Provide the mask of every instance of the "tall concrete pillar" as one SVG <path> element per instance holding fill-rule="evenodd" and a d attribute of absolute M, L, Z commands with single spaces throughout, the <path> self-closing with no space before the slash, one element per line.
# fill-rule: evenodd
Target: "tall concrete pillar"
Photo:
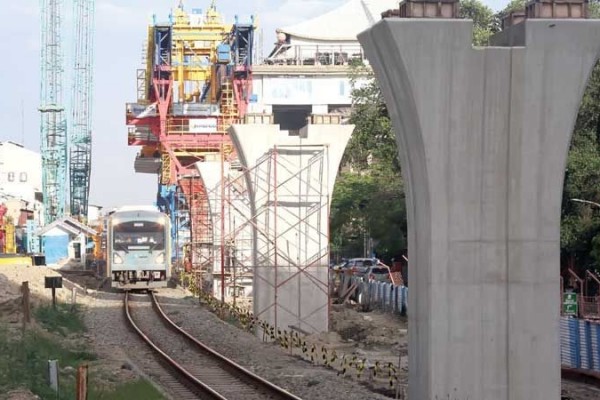
<path fill-rule="evenodd" d="M 497 37 L 500 47 L 472 48 L 472 22 L 467 20 L 403 19 L 385 19 L 359 36 L 386 99 L 395 128 L 407 191 L 409 254 L 409 399 L 416 399 L 538 400 L 560 399 L 559 316 L 559 266 L 560 214 L 564 172 L 571 133 L 589 73 L 595 62 L 600 48 L 600 21 L 575 20 L 528 20 Z"/>
<path fill-rule="evenodd" d="M 353 129 L 352 125 L 308 125 L 299 131 L 299 135 L 291 136 L 288 131 L 281 131 L 278 125 L 233 125 L 230 133 L 246 175 L 250 201 L 254 255 L 254 315 L 281 329 L 294 329 L 310 333 L 328 330 L 328 304 L 329 208 L 337 172 L 345 147 Z"/>
<path fill-rule="evenodd" d="M 210 212 L 210 219 L 212 227 L 212 247 L 211 251 L 212 257 L 211 282 L 213 290 L 213 294 L 216 298 L 220 298 L 221 294 L 221 279 L 222 275 L 221 248 L 222 240 L 224 233 L 221 228 L 221 219 L 225 217 L 222 215 L 223 201 L 221 194 L 220 186 L 223 179 L 223 175 L 229 173 L 229 163 L 220 161 L 205 161 L 194 164 L 202 179 L 207 193 L 206 197 Z"/>

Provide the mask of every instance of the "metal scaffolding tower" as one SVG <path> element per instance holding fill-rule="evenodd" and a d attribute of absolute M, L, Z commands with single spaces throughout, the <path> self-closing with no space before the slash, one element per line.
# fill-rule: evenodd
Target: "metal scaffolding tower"
<path fill-rule="evenodd" d="M 93 89 L 92 80 L 93 47 L 94 11 L 94 0 L 73 0 L 74 27 L 73 32 L 74 45 L 73 58 L 72 104 L 72 118 L 70 122 L 69 141 L 70 201 L 70 212 L 73 217 L 80 218 L 87 217 L 90 181 L 92 146 L 92 128 L 91 124 L 92 106 L 92 93 Z"/>
<path fill-rule="evenodd" d="M 300 136 L 297 144 L 290 143 L 273 147 L 251 166 L 243 166 L 239 160 L 221 161 L 221 178 L 215 185 L 208 188 L 207 195 L 210 206 L 213 238 L 213 275 L 221 280 L 215 279 L 215 296 L 220 295 L 222 301 L 231 302 L 249 310 L 253 300 L 255 317 L 266 317 L 278 326 L 279 320 L 293 320 L 306 328 L 316 331 L 321 329 L 310 319 L 328 304 L 328 281 L 322 272 L 328 263 L 329 251 L 328 229 L 329 213 L 329 194 L 327 188 L 329 177 L 327 168 L 330 158 L 329 148 L 325 145 L 304 145 Z M 302 310 L 302 298 L 287 297 L 284 293 L 301 293 L 299 288 L 310 289 L 313 296 L 323 298 L 323 302 L 316 301 L 313 309 Z M 200 163 L 198 167 L 202 176 L 211 169 L 209 163 Z M 253 294 L 261 291 L 261 296 L 252 298 Z"/>
<path fill-rule="evenodd" d="M 41 114 L 41 147 L 45 217 L 45 224 L 50 223 L 64 215 L 65 209 L 65 198 L 67 182 L 67 141 L 66 122 L 63 103 L 63 56 L 61 42 L 61 16 L 60 12 L 61 0 L 41 0 L 41 31 L 42 35 L 41 52 L 41 104 L 39 110 Z"/>

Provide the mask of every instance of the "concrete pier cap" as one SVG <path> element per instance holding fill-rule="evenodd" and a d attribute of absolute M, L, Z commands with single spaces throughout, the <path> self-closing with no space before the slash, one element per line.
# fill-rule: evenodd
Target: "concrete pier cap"
<path fill-rule="evenodd" d="M 350 125 L 309 124 L 295 134 L 280 130 L 279 125 L 265 124 L 232 125 L 229 131 L 241 164 L 244 168 L 249 195 L 253 235 L 253 254 L 254 280 L 253 303 L 255 316 L 282 330 L 293 330 L 304 333 L 328 331 L 329 313 L 328 263 L 329 259 L 329 211 L 333 189 L 343 153 L 354 127 Z"/>
<path fill-rule="evenodd" d="M 577 19 L 529 19 L 498 34 L 493 41 L 495 47 L 475 48 L 471 45 L 473 24 L 471 20 L 418 18 L 386 18 L 358 36 L 386 99 L 395 130 L 407 193 L 409 265 L 409 399 L 538 400 L 560 399 L 559 298 L 560 213 L 565 165 L 574 123 L 590 71 L 598 58 L 600 47 L 600 21 Z"/>

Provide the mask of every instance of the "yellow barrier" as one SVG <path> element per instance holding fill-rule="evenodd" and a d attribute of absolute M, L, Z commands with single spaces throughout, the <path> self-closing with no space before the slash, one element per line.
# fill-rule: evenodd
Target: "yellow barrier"
<path fill-rule="evenodd" d="M 5 253 L 8 254 L 13 254 L 17 252 L 16 246 L 15 233 L 15 225 L 10 222 L 5 225 Z"/>
<path fill-rule="evenodd" d="M 320 365 L 337 370 L 337 374 L 343 376 L 354 375 L 358 380 L 364 376 L 367 370 L 369 380 L 378 379 L 384 379 L 388 382 L 390 389 L 396 389 L 399 382 L 399 372 L 393 363 L 376 361 L 373 363 L 366 359 L 359 359 L 356 355 L 350 356 L 345 355 L 339 356 L 335 350 L 331 351 L 324 346 L 319 347 L 302 339 L 298 333 L 277 328 L 262 320 L 256 319 L 252 313 L 239 307 L 227 303 L 223 304 L 217 299 L 209 294 L 198 289 L 193 274 L 186 274 L 182 276 L 182 281 L 188 284 L 188 289 L 203 302 L 205 306 L 222 319 L 230 321 L 233 319 L 241 329 L 251 332 L 256 333 L 255 328 L 262 329 L 262 341 L 270 341 L 290 351 L 290 354 L 300 356 L 304 359 L 316 365 Z"/>
<path fill-rule="evenodd" d="M 0 265 L 18 265 L 27 266 L 32 265 L 32 261 L 31 257 L 27 256 L 15 255 L 4 255 L 0 256 Z"/>

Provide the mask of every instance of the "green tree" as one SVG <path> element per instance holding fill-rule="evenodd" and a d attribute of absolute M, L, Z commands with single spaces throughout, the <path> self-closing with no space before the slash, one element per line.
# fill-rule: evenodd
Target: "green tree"
<path fill-rule="evenodd" d="M 600 141 L 600 66 L 596 65 L 590 76 L 586 90 L 584 94 L 576 122 L 575 129 L 575 136 L 579 132 L 593 132 Z"/>
<path fill-rule="evenodd" d="M 406 251 L 406 215 L 402 182 L 395 138 L 387 108 L 377 82 L 371 70 L 362 65 L 355 65 L 350 76 L 352 86 L 353 110 L 349 121 L 356 126 L 345 152 L 342 163 L 344 167 L 337 181 L 332 200 L 330 229 L 333 244 L 336 251 L 344 256 L 362 256 L 365 249 L 365 237 L 372 238 L 377 255 L 388 262 L 392 257 L 400 257 Z"/>
<path fill-rule="evenodd" d="M 589 8 L 588 10 L 590 19 L 591 18 L 596 18 L 594 19 L 600 18 L 600 1 L 596 0 L 593 0 L 589 2 Z"/>
<path fill-rule="evenodd" d="M 569 153 L 564 185 L 561 228 L 561 249 L 563 263 L 575 267 L 582 275 L 586 269 L 593 269 L 600 268 L 600 209 L 592 204 L 578 203 L 571 199 L 579 199 L 600 203 L 600 68 L 597 64 L 592 73 L 582 101 L 576 122 Z"/>
<path fill-rule="evenodd" d="M 400 169 L 397 154 L 396 141 L 388 111 L 377 81 L 371 69 L 363 65 L 355 65 L 350 75 L 350 80 L 352 91 L 353 108 L 350 118 L 350 123 L 356 126 L 353 134 L 344 154 L 343 163 L 351 165 L 355 170 L 364 171 L 370 169 L 369 160 L 374 159 L 378 161 L 377 166 L 391 166 L 392 171 L 399 173 Z"/>
<path fill-rule="evenodd" d="M 498 31 L 499 27 L 496 17 L 491 9 L 479 1 L 477 0 L 466 0 L 460 2 L 459 16 L 462 18 L 471 19 L 473 20 L 473 44 L 477 46 L 483 46 L 488 45 L 491 35 Z"/>
<path fill-rule="evenodd" d="M 524 10 L 527 2 L 527 0 L 513 0 L 502 10 L 501 14 L 505 14 L 516 11 L 523 10 Z"/>

